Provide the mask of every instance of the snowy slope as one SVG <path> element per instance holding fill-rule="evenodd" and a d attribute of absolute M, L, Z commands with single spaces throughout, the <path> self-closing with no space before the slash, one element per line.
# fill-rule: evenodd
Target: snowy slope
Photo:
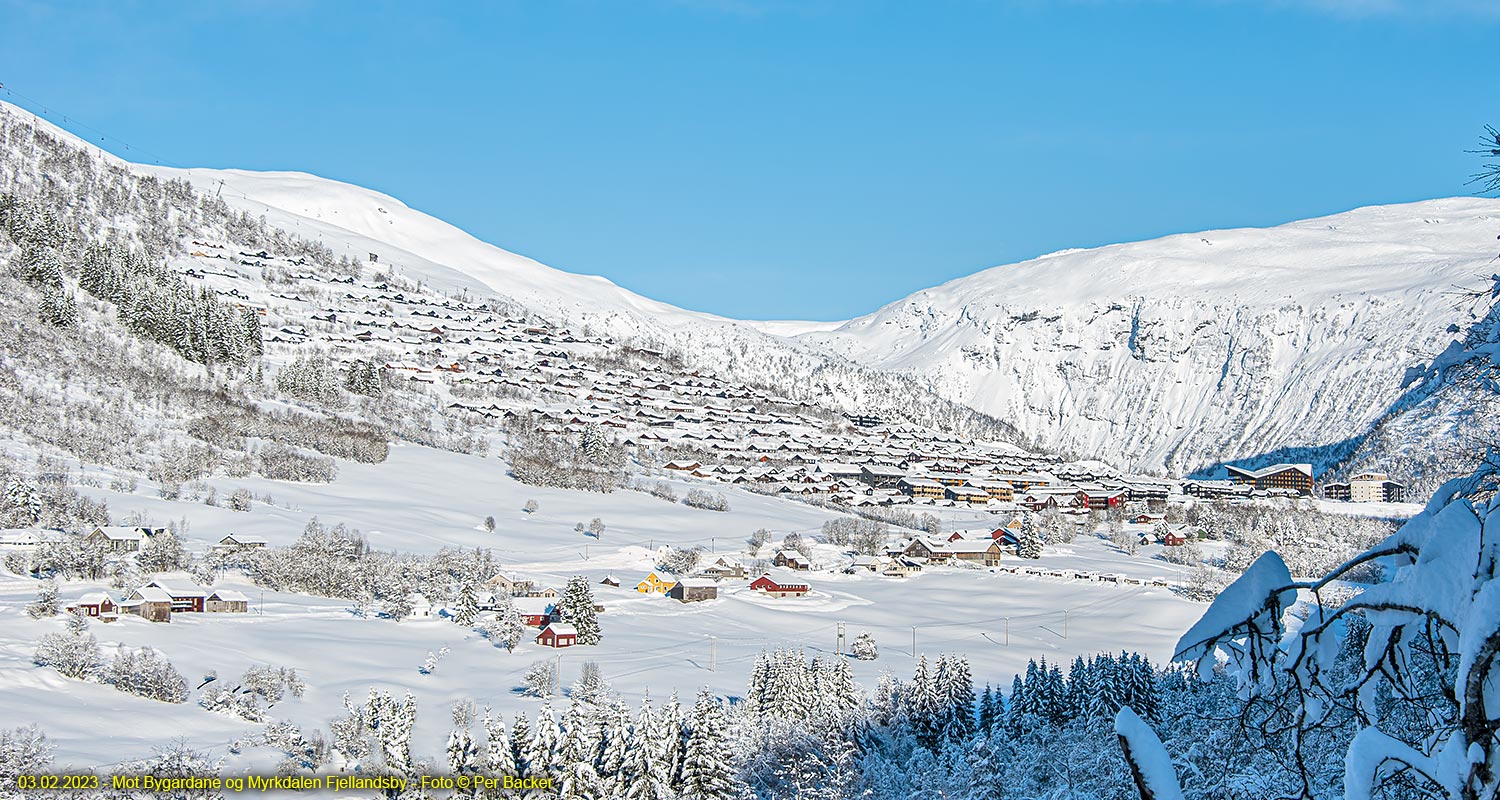
<path fill-rule="evenodd" d="M 1447 294 L 1456 285 L 1486 285 L 1500 225 L 1500 200 L 1450 199 L 1364 209 L 1270 228 L 1214 231 L 1056 254 L 996 268 L 925 290 L 828 332 L 807 332 L 798 337 L 868 365 L 919 376 L 942 395 L 1012 422 L 1044 445 L 1107 459 L 1123 466 L 1186 472 L 1207 464 L 1294 447 L 1328 445 L 1363 433 L 1401 393 L 1408 368 L 1425 366 L 1472 320 Z"/>

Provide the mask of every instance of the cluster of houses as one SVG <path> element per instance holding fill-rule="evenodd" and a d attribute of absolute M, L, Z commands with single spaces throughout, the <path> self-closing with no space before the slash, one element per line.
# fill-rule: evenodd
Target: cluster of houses
<path fill-rule="evenodd" d="M 710 563 L 700 568 L 693 576 L 681 578 L 653 570 L 635 585 L 635 591 L 642 594 L 659 594 L 684 603 L 690 603 L 716 599 L 720 583 L 727 580 L 744 580 L 750 577 L 743 563 L 727 556 L 718 556 Z M 748 589 L 773 597 L 799 597 L 807 594 L 811 588 L 805 584 L 778 584 L 767 575 L 763 575 L 749 583 Z M 778 551 L 775 565 L 802 570 L 810 569 L 810 564 L 798 553 L 794 562 L 789 559 L 794 551 Z M 618 588 L 619 582 L 610 575 L 601 582 Z"/>
<path fill-rule="evenodd" d="M 133 590 L 122 598 L 117 599 L 107 592 L 100 591 L 87 593 L 65 608 L 70 613 L 107 622 L 114 621 L 122 614 L 131 614 L 153 622 L 170 622 L 174 613 L 247 613 L 249 599 L 239 591 L 222 588 L 213 589 L 199 586 L 191 575 L 181 572 L 161 573 L 144 585 Z"/>

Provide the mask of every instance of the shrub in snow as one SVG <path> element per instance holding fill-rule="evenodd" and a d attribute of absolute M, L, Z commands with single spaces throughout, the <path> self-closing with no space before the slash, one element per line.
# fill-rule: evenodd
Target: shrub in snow
<path fill-rule="evenodd" d="M 486 516 L 482 524 L 483 528 L 487 532 L 493 533 L 496 528 L 496 523 L 495 518 L 492 516 Z"/>
<path fill-rule="evenodd" d="M 701 548 L 680 549 L 669 547 L 664 547 L 655 564 L 660 570 L 677 575 L 686 575 L 692 572 L 697 566 L 701 558 Z"/>
<path fill-rule="evenodd" d="M 276 442 L 268 442 L 257 451 L 257 470 L 263 477 L 274 480 L 283 480 L 299 482 L 327 483 L 333 481 L 338 474 L 335 460 L 327 457 L 308 455 Z"/>
<path fill-rule="evenodd" d="M 1164 547 L 1157 556 L 1166 562 L 1181 565 L 1193 565 L 1202 563 L 1204 557 L 1202 551 L 1194 543 L 1188 543 L 1176 546 Z"/>
<path fill-rule="evenodd" d="M 104 673 L 104 681 L 114 686 L 117 690 L 167 703 L 180 703 L 186 700 L 188 693 L 186 681 L 168 660 L 150 647 L 144 647 L 134 651 L 122 645 Z"/>
<path fill-rule="evenodd" d="M 663 481 L 658 481 L 651 486 L 648 491 L 653 496 L 671 503 L 677 502 L 678 497 L 671 485 Z"/>
<path fill-rule="evenodd" d="M 539 509 L 539 505 L 537 501 L 533 499 L 528 499 L 523 507 L 523 511 L 528 514 L 535 514 Z"/>
<path fill-rule="evenodd" d="M 602 533 L 605 531 L 606 527 L 601 518 L 597 517 L 591 520 L 588 526 L 588 531 L 597 539 L 602 538 Z"/>
<path fill-rule="evenodd" d="M 522 679 L 524 694 L 535 697 L 542 697 L 551 695 L 556 689 L 555 673 L 552 662 L 545 660 L 533 663 L 524 674 Z"/>
<path fill-rule="evenodd" d="M 250 491 L 243 488 L 238 488 L 229 497 L 226 504 L 230 510 L 238 512 L 247 512 L 251 510 L 253 497 Z"/>
<path fill-rule="evenodd" d="M 45 773 L 52 762 L 55 747 L 48 742 L 46 737 L 35 725 L 0 731 L 0 780 L 13 787 L 16 776 Z"/>
<path fill-rule="evenodd" d="M 512 651 L 525 637 L 527 629 L 508 595 L 501 594 L 497 599 L 498 606 L 492 619 L 485 622 L 481 627 L 481 632 L 496 646 Z"/>
<path fill-rule="evenodd" d="M 770 531 L 764 528 L 761 528 L 754 531 L 747 540 L 749 550 L 752 555 L 756 553 L 760 548 L 770 541 L 771 535 Z"/>
<path fill-rule="evenodd" d="M 865 661 L 876 660 L 878 656 L 878 649 L 872 636 L 867 632 L 862 632 L 851 644 L 850 653 L 856 659 Z"/>
<path fill-rule="evenodd" d="M 33 660 L 38 666 L 51 666 L 64 676 L 77 679 L 86 679 L 92 677 L 100 670 L 104 663 L 97 640 L 92 634 L 71 630 L 66 633 L 50 633 L 43 636 L 38 643 Z"/>
<path fill-rule="evenodd" d="M 56 615 L 59 609 L 59 596 L 57 584 L 52 578 L 46 578 L 39 585 L 35 601 L 27 605 L 26 610 L 29 616 L 38 618 Z"/>
<path fill-rule="evenodd" d="M 707 510 L 725 512 L 730 510 L 727 498 L 722 494 L 701 489 L 692 489 L 682 498 L 682 503 L 691 507 Z"/>
<path fill-rule="evenodd" d="M 429 652 L 423 664 L 418 670 L 423 674 L 432 674 L 441 660 L 449 653 L 449 648 L 444 647 L 435 653 Z"/>

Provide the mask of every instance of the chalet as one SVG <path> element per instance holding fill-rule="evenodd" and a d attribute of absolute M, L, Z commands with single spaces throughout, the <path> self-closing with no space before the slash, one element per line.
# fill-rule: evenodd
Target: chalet
<path fill-rule="evenodd" d="M 917 536 L 912 538 L 905 548 L 901 550 L 899 554 L 912 558 L 919 558 L 935 562 L 945 561 L 953 555 L 948 549 L 948 543 L 921 536 Z"/>
<path fill-rule="evenodd" d="M 1161 537 L 1161 544 L 1172 547 L 1185 545 L 1191 538 L 1192 532 L 1184 526 L 1180 526 L 1167 530 Z"/>
<path fill-rule="evenodd" d="M 120 612 L 134 614 L 152 622 L 170 622 L 173 604 L 171 596 L 158 587 L 146 586 L 136 590 L 118 605 Z"/>
<path fill-rule="evenodd" d="M 1107 510 L 1121 506 L 1126 501 L 1127 493 L 1124 489 L 1109 489 L 1099 486 L 1079 487 L 1075 493 L 1073 504 L 1077 507 L 1091 510 Z"/>
<path fill-rule="evenodd" d="M 160 574 L 145 586 L 158 588 L 167 593 L 171 600 L 172 606 L 171 610 L 175 613 L 200 613 L 205 611 L 205 602 L 209 592 L 197 585 L 190 574 L 179 572 Z"/>
<path fill-rule="evenodd" d="M 946 544 L 946 550 L 957 560 L 969 561 L 982 563 L 986 566 L 996 566 L 1001 562 L 1002 554 L 1002 544 L 994 539 L 985 538 L 981 539 L 963 539 Z"/>
<path fill-rule="evenodd" d="M 547 647 L 562 648 L 573 646 L 577 644 L 577 630 L 570 624 L 559 622 L 554 622 L 547 625 L 536 638 L 537 643 Z"/>
<path fill-rule="evenodd" d="M 700 570 L 704 576 L 717 579 L 731 578 L 736 579 L 744 579 L 746 575 L 745 567 L 742 563 L 735 559 L 724 556 L 715 559 L 712 563 Z"/>
<path fill-rule="evenodd" d="M 113 617 L 118 613 L 119 607 L 107 593 L 101 592 L 93 592 L 82 596 L 72 605 L 65 608 L 68 612 L 81 616 L 99 618 L 107 615 Z"/>
<path fill-rule="evenodd" d="M 915 498 L 924 498 L 939 499 L 944 497 L 946 493 L 946 487 L 941 483 L 930 478 L 908 476 L 901 479 L 898 483 L 897 488 L 900 493 Z"/>
<path fill-rule="evenodd" d="M 970 505 L 985 505 L 991 500 L 991 496 L 986 490 L 965 485 L 963 486 L 947 486 L 945 493 L 946 498 L 957 503 L 964 503 Z"/>
<path fill-rule="evenodd" d="M 694 461 L 689 461 L 675 460 L 667 463 L 664 468 L 669 470 L 690 472 L 698 470 L 702 467 L 701 463 Z"/>
<path fill-rule="evenodd" d="M 795 551 L 778 550 L 772 560 L 773 565 L 800 571 L 811 570 L 811 564 L 802 554 Z"/>
<path fill-rule="evenodd" d="M 854 556 L 849 567 L 844 571 L 849 574 L 855 574 L 859 572 L 878 572 L 883 564 L 883 560 L 881 557 L 861 554 Z"/>
<path fill-rule="evenodd" d="M 1140 513 L 1131 518 L 1130 521 L 1135 524 L 1154 524 L 1162 521 L 1165 518 L 1159 515 L 1154 515 L 1146 513 Z"/>
<path fill-rule="evenodd" d="M 773 597 L 781 598 L 786 597 L 798 597 L 806 595 L 810 590 L 810 586 L 803 584 L 782 584 L 775 581 L 767 575 L 763 575 L 748 585 L 751 590 Z"/>
<path fill-rule="evenodd" d="M 1192 497 L 1206 499 L 1226 499 L 1249 498 L 1253 487 L 1241 483 L 1227 480 L 1189 480 L 1184 483 L 1182 488 L 1185 495 Z"/>
<path fill-rule="evenodd" d="M 513 596 L 521 596 L 529 593 L 532 589 L 533 582 L 529 580 L 515 579 L 503 572 L 499 572 L 485 583 L 486 588 L 494 590 L 502 590 Z"/>
<path fill-rule="evenodd" d="M 650 572 L 647 577 L 636 585 L 636 592 L 647 594 L 664 594 L 670 590 L 676 581 L 669 576 L 659 575 L 655 572 Z"/>
<path fill-rule="evenodd" d="M 905 474 L 899 467 L 873 464 L 866 464 L 861 467 L 858 479 L 862 482 L 874 488 L 896 488 Z"/>
<path fill-rule="evenodd" d="M 514 607 L 525 625 L 538 628 L 544 627 L 555 618 L 555 605 L 550 599 L 544 598 L 516 598 L 513 602 Z"/>
<path fill-rule="evenodd" d="M 212 613 L 246 613 L 248 609 L 248 599 L 244 594 L 237 591 L 224 589 L 215 589 L 207 597 L 205 603 L 205 611 Z"/>
<path fill-rule="evenodd" d="M 717 585 L 713 580 L 704 578 L 689 578 L 677 582 L 668 592 L 668 596 L 684 603 L 698 602 L 717 598 Z"/>
<path fill-rule="evenodd" d="M 909 558 L 898 557 L 890 560 L 882 571 L 884 575 L 895 577 L 908 577 L 920 573 L 922 569 L 922 563 Z"/>
<path fill-rule="evenodd" d="M 268 544 L 265 539 L 236 534 L 230 534 L 220 539 L 214 548 L 224 550 L 231 550 L 243 548 L 263 548 Z"/>
<path fill-rule="evenodd" d="M 600 582 L 599 584 L 616 588 L 620 588 L 620 582 L 612 575 L 606 575 Z"/>
<path fill-rule="evenodd" d="M 96 528 L 85 537 L 85 543 L 103 548 L 112 552 L 137 552 L 148 538 L 145 530 L 139 527 L 115 526 L 101 526 Z"/>
<path fill-rule="evenodd" d="M 1249 484 L 1260 490 L 1282 489 L 1291 489 L 1300 494 L 1311 494 L 1313 486 L 1313 476 L 1312 465 L 1305 463 L 1295 464 L 1281 463 L 1255 470 L 1250 470 L 1226 464 L 1226 470 L 1231 483 L 1240 484 Z"/>

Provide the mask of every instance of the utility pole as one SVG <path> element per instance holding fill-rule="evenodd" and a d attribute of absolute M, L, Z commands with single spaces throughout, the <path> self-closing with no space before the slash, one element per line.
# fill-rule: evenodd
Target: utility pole
<path fill-rule="evenodd" d="M 559 696 L 561 689 L 561 653 L 556 654 L 555 678 L 552 695 Z"/>
<path fill-rule="evenodd" d="M 1064 627 L 1063 638 L 1066 639 L 1068 638 L 1068 625 L 1070 613 L 1070 609 L 1065 609 L 1064 614 Z"/>
<path fill-rule="evenodd" d="M 836 653 L 841 656 L 845 653 L 846 635 L 845 623 L 841 621 L 837 623 L 836 644 Z"/>
<path fill-rule="evenodd" d="M 1009 645 L 1009 617 L 1005 617 L 1004 620 L 1005 626 L 1004 630 L 1005 636 L 1004 635 L 1006 647 Z"/>
<path fill-rule="evenodd" d="M 711 652 L 710 653 L 710 672 L 716 672 L 716 636 L 710 635 Z"/>
<path fill-rule="evenodd" d="M 916 626 L 912 626 L 912 654 L 913 658 L 916 658 L 917 652 L 917 647 L 916 643 L 917 635 L 917 630 Z"/>

